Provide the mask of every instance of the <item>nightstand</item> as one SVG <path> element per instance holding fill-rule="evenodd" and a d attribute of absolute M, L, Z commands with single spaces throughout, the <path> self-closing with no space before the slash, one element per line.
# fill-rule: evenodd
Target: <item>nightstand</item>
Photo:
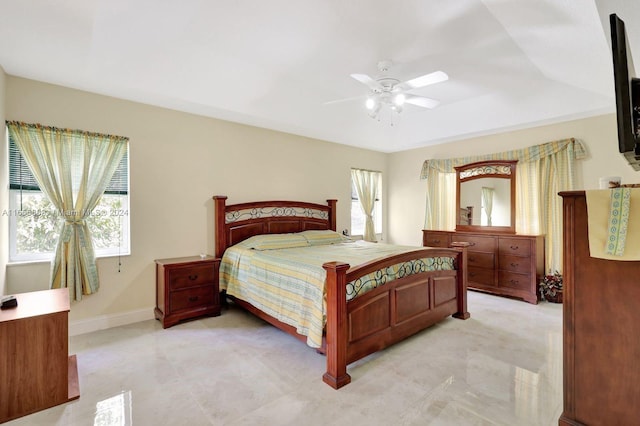
<path fill-rule="evenodd" d="M 197 256 L 179 258 L 161 259 L 156 260 L 156 299 L 155 318 L 161 321 L 163 328 L 171 327 L 180 321 L 208 315 L 213 316 L 220 316 L 219 273 L 220 259 L 209 256 L 203 257 Z"/>

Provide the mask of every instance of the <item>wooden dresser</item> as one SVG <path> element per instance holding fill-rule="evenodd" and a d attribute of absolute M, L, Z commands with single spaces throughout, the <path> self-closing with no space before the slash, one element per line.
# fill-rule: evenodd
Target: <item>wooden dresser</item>
<path fill-rule="evenodd" d="M 68 316 L 70 305 L 68 289 L 62 288 L 18 294 L 14 295 L 18 301 L 17 307 L 0 311 L 0 423 L 1 423 L 80 398 L 76 355 L 68 355 Z"/>
<path fill-rule="evenodd" d="M 560 192 L 563 199 L 564 254 L 563 267 L 563 345 L 564 409 L 559 421 L 559 425 L 637 425 L 640 418 L 640 323 L 638 316 L 640 305 L 640 261 L 613 261 L 590 257 L 587 237 L 588 233 L 586 200 L 584 191 Z"/>
<path fill-rule="evenodd" d="M 215 316 L 220 315 L 221 308 L 219 290 L 219 271 L 220 259 L 209 256 L 204 257 L 193 256 L 180 258 L 160 259 L 156 260 L 156 307 L 154 311 L 156 319 L 160 320 L 164 328 L 172 326 L 180 321 L 206 315 Z"/>
<path fill-rule="evenodd" d="M 536 304 L 538 300 L 537 284 L 544 273 L 544 237 L 495 233 L 441 231 L 423 230 L 423 245 L 434 247 L 448 247 L 454 242 L 466 242 L 470 244 L 468 248 L 468 288 L 489 292 L 495 294 L 520 298 L 530 303 Z"/>

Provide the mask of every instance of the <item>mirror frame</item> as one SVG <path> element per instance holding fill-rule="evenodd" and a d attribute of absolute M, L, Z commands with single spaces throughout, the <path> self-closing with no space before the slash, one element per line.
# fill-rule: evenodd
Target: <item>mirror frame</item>
<path fill-rule="evenodd" d="M 461 166 L 455 167 L 456 173 L 456 231 L 486 232 L 515 234 L 516 200 L 516 166 L 517 160 L 490 160 L 471 163 Z M 500 178 L 510 180 L 510 226 L 494 226 L 468 225 L 460 224 L 460 185 L 462 183 L 481 178 Z"/>

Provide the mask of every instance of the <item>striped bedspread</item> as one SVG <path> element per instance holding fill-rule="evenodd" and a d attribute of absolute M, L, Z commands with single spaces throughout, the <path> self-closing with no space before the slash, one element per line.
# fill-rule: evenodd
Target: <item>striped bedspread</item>
<path fill-rule="evenodd" d="M 227 249 L 222 259 L 220 269 L 220 288 L 226 290 L 229 295 L 242 299 L 282 322 L 295 327 L 298 333 L 307 336 L 307 344 L 312 347 L 321 347 L 326 310 L 325 285 L 326 272 L 321 265 L 329 261 L 339 261 L 355 266 L 375 259 L 418 249 L 419 248 L 358 241 L 277 249 L 259 250 L 252 248 L 250 243 L 243 242 Z M 371 274 L 347 285 L 347 296 L 349 300 L 356 296 L 396 278 L 428 270 L 453 270 L 453 258 L 429 258 L 397 265 L 386 270 Z"/>

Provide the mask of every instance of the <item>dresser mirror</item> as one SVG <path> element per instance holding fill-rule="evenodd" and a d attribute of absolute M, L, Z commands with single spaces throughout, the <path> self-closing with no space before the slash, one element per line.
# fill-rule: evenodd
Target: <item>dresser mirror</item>
<path fill-rule="evenodd" d="M 509 161 L 496 160 L 471 163 L 456 168 L 456 188 L 457 192 L 456 203 L 457 216 L 456 221 L 456 231 L 515 233 L 515 169 L 517 161 Z"/>

